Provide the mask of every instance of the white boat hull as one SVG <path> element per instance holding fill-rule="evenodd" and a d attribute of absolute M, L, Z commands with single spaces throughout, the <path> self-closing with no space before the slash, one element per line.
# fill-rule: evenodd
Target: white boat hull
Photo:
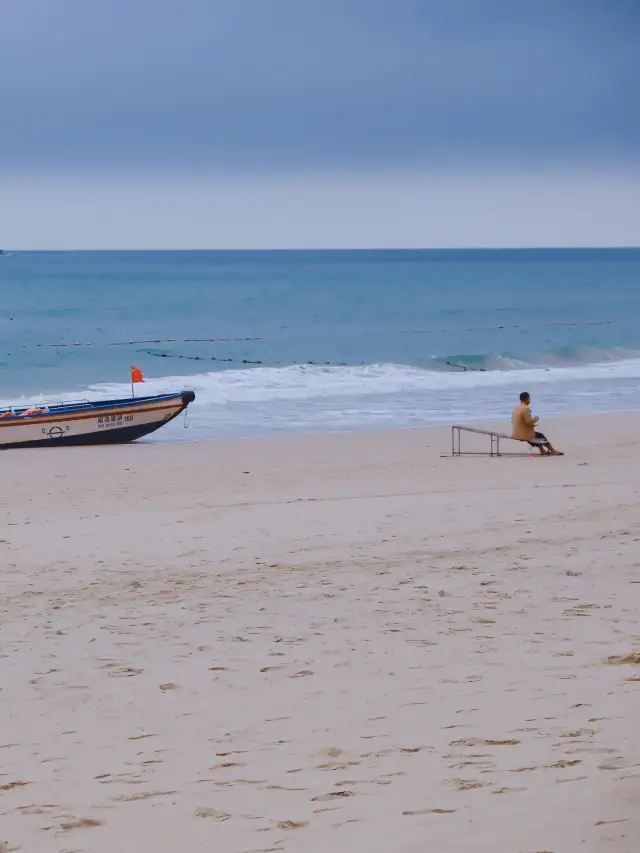
<path fill-rule="evenodd" d="M 15 412 L 0 413 L 0 449 L 46 446 L 124 443 L 133 441 L 158 429 L 181 413 L 194 398 L 192 391 L 183 393 L 136 399 L 53 406 L 43 413 L 34 413 L 27 409 Z"/>

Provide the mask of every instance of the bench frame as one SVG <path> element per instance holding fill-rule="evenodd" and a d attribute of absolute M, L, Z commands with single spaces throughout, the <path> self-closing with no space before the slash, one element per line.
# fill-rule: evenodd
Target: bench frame
<path fill-rule="evenodd" d="M 522 455 L 518 454 L 502 453 L 500 447 L 500 440 L 518 441 L 522 442 L 527 440 L 513 439 L 510 435 L 494 431 L 475 428 L 466 426 L 454 425 L 452 428 L 452 456 L 482 456 L 489 455 L 492 457 L 499 457 L 505 455 Z M 463 451 L 461 447 L 461 432 L 466 432 L 490 436 L 490 449 L 488 452 L 476 451 Z M 536 445 L 540 445 L 546 443 L 542 440 L 537 439 L 533 439 L 528 443 Z"/>

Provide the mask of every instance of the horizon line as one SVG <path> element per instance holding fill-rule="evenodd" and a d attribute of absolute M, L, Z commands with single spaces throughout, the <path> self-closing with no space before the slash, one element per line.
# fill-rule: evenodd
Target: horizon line
<path fill-rule="evenodd" d="M 127 248 L 119 247 L 63 248 L 9 248 L 2 250 L 5 254 L 34 253 L 128 252 L 175 252 L 194 253 L 199 252 L 234 253 L 240 252 L 249 253 L 297 253 L 378 252 L 492 252 L 555 251 L 640 251 L 640 245 L 616 244 L 607 245 L 568 245 L 558 246 L 550 245 L 492 246 L 411 246 L 398 247 L 390 246 L 368 247 L 364 246 L 342 247 L 274 247 L 270 248 L 248 247 L 241 248 L 203 247 L 192 247 L 188 248 L 168 247 L 164 248 L 150 247 Z"/>

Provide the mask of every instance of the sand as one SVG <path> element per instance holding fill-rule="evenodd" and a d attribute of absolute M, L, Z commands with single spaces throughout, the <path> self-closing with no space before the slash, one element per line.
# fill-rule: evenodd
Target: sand
<path fill-rule="evenodd" d="M 6 851 L 30 853 L 177 853 L 244 852 L 455 853 L 637 853 L 640 849 L 640 505 L 640 415 L 612 415 L 543 424 L 546 432 L 569 454 L 563 458 L 439 458 L 450 446 L 446 429 L 189 444 L 3 452 L 0 600 L 0 837 Z"/>

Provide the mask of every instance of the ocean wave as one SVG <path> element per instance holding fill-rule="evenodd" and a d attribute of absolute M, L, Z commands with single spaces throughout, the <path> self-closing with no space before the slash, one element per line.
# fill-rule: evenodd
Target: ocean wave
<path fill-rule="evenodd" d="M 390 363 L 350 366 L 295 365 L 283 367 L 258 367 L 149 378 L 137 389 L 138 395 L 157 394 L 190 389 L 196 392 L 198 404 L 255 403 L 333 398 L 396 395 L 414 392 L 443 391 L 451 392 L 514 386 L 531 388 L 543 384 L 582 382 L 591 380 L 640 378 L 640 357 L 621 357 L 617 349 L 618 360 L 614 360 L 612 350 L 608 361 L 603 351 L 599 353 L 601 361 L 578 364 L 535 365 L 508 359 L 502 356 L 486 357 L 487 368 L 480 369 L 477 359 L 466 372 L 459 369 L 442 370 Z M 59 392 L 52 396 L 57 400 L 74 399 L 83 396 L 99 399 L 126 397 L 132 392 L 130 383 L 100 383 L 87 386 L 83 391 Z M 41 399 L 41 395 L 28 395 L 16 400 L 6 400 L 7 406 Z M 451 356 L 463 364 L 463 356 Z"/>
<path fill-rule="evenodd" d="M 486 387 L 511 386 L 533 387 L 538 384 L 605 379 L 624 379 L 640 377 L 640 358 L 557 367 L 525 367 L 515 370 L 497 370 L 458 372 L 445 372 L 398 364 L 375 364 L 356 367 L 300 365 L 277 368 L 265 367 L 146 379 L 144 393 L 152 394 L 176 391 L 188 388 L 195 391 L 199 402 L 217 404 L 247 402 L 260 402 L 371 395 L 393 395 L 415 391 L 451 391 Z M 100 398 L 126 396 L 131 392 L 128 384 L 106 383 L 88 386 L 87 393 Z"/>
<path fill-rule="evenodd" d="M 159 432 L 156 438 L 159 442 L 276 434 L 317 433 L 422 427 L 431 425 L 488 421 L 504 422 L 508 430 L 510 412 L 519 392 L 525 389 L 533 394 L 537 412 L 546 417 L 593 412 L 637 409 L 637 381 L 640 376 L 640 359 L 621 362 L 558 368 L 530 368 L 508 371 L 445 373 L 397 364 L 381 364 L 362 367 L 306 367 L 268 368 L 199 375 L 187 378 L 175 377 L 149 384 L 147 391 L 178 390 L 188 385 L 196 391 L 196 403 L 189 409 L 191 429 L 185 431 L 176 423 Z M 115 388 L 105 387 L 99 391 L 108 396 Z"/>
<path fill-rule="evenodd" d="M 640 377 L 640 358 L 558 367 L 527 366 L 512 370 L 444 371 L 390 363 L 354 367 L 305 365 L 271 368 L 265 367 L 149 378 L 135 390 L 139 396 L 193 389 L 197 396 L 189 411 L 190 430 L 181 429 L 182 420 L 173 422 L 151 437 L 150 441 L 177 441 L 248 436 L 405 428 L 461 422 L 506 421 L 519 392 L 526 389 L 534 395 L 536 406 L 545 417 L 592 412 L 637 409 L 637 381 Z M 48 395 L 47 401 L 79 398 L 98 399 L 130 397 L 130 383 L 99 383 L 73 393 Z M 42 401 L 41 395 L 6 401 L 8 405 Z"/>
<path fill-rule="evenodd" d="M 533 357 L 515 353 L 451 353 L 443 356 L 439 355 L 432 356 L 432 365 L 434 369 L 441 370 L 448 368 L 464 371 L 506 371 L 536 368 L 552 368 L 588 365 L 599 365 L 615 362 L 640 359 L 640 350 L 620 347 L 603 348 L 587 347 L 571 347 L 566 345 Z"/>

